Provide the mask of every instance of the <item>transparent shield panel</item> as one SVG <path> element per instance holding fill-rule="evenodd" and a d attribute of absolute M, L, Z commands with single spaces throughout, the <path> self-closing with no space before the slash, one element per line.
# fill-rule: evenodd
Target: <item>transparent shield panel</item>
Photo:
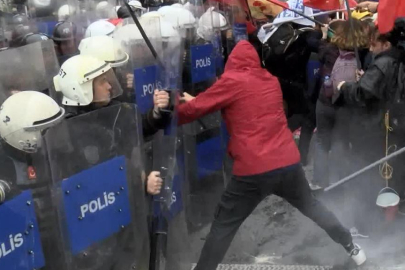
<path fill-rule="evenodd" d="M 190 5 L 194 6 L 193 11 L 196 17 L 199 16 L 198 24 L 195 29 L 187 29 L 187 34 L 184 41 L 185 45 L 185 57 L 183 73 L 183 87 L 185 92 L 195 96 L 209 88 L 216 81 L 217 75 L 221 75 L 219 71 L 223 69 L 222 48 L 221 38 L 219 34 L 221 27 L 226 28 L 227 22 L 225 17 L 221 14 L 215 11 L 215 6 L 203 5 L 203 3 L 198 1 L 193 1 Z M 190 124 L 184 126 L 184 132 L 195 135 L 213 127 L 219 128 L 221 122 L 219 113 L 214 113 Z"/>
<path fill-rule="evenodd" d="M 125 19 L 120 27 L 118 27 L 114 33 L 113 37 L 129 56 L 129 60 L 127 64 L 120 67 L 116 68 L 116 73 L 124 92 L 122 100 L 126 102 L 136 103 L 139 107 L 142 114 L 153 107 L 153 91 L 161 84 L 160 75 L 160 62 L 162 58 L 162 43 L 160 23 L 159 18 L 140 18 L 140 23 L 146 34 L 154 50 L 157 54 L 158 59 L 155 58 L 147 44 L 144 40 L 138 28 L 131 18 Z"/>
<path fill-rule="evenodd" d="M 61 124 L 49 130 L 46 135 L 46 142 L 50 159 L 50 165 L 52 169 L 53 193 L 58 210 L 59 225 L 64 233 L 63 239 L 66 269 L 130 269 L 134 268 L 147 269 L 149 262 L 149 251 L 146 201 L 143 174 L 142 139 L 139 132 L 139 117 L 135 106 L 124 104 L 104 108 L 66 120 Z"/>
<path fill-rule="evenodd" d="M 160 203 L 161 215 L 157 215 L 158 225 L 155 241 L 157 246 L 155 264 L 170 269 L 188 269 L 192 267 L 192 263 L 197 261 L 201 239 L 206 232 L 214 214 L 215 206 L 224 185 L 222 162 L 224 149 L 220 129 L 221 121 L 219 112 L 189 125 L 170 130 L 166 129 L 163 134 L 157 135 L 153 143 L 154 154 L 153 158 L 154 168 L 160 170 L 164 180 L 164 192 L 154 198 Z M 214 31 L 212 15 L 208 12 L 204 32 L 198 32 L 197 18 L 201 23 L 207 7 L 197 2 L 191 2 L 187 5 L 190 22 L 192 17 L 196 22 L 179 28 L 182 41 L 183 52 L 177 51 L 181 56 L 182 73 L 181 88 L 192 95 L 196 95 L 208 89 L 216 77 L 213 42 Z M 175 63 L 172 51 L 177 46 L 171 47 L 169 41 L 163 40 L 163 51 L 169 51 L 170 58 L 164 57 L 165 62 L 169 60 Z M 168 15 L 170 10 L 161 8 L 158 11 Z M 174 110 L 172 122 L 177 123 L 175 110 Z M 161 232 L 167 232 L 167 236 L 160 236 Z M 177 134 L 177 138 L 173 139 L 173 134 Z"/>
<path fill-rule="evenodd" d="M 15 147 L 14 142 L 27 142 L 26 138 L 34 141 L 17 131 L 1 141 L 0 150 L 0 210 L 2 218 L 0 238 L 4 246 L 0 260 L 0 267 L 7 269 L 63 269 L 63 259 L 61 250 L 62 244 L 53 207 L 50 189 L 51 177 L 46 151 L 40 132 L 35 132 L 36 148 L 32 145 L 23 150 L 32 150 L 31 154 L 21 151 L 22 146 Z"/>
<path fill-rule="evenodd" d="M 20 47 L 6 50 L 0 52 L 0 66 L 3 70 L 0 76 L 0 82 L 2 86 L 2 95 L 4 99 L 2 101 L 13 93 L 21 91 L 30 90 L 39 91 L 48 94 L 53 91 L 53 86 L 52 77 L 57 74 L 59 68 L 52 40 L 45 41 L 42 41 Z"/>

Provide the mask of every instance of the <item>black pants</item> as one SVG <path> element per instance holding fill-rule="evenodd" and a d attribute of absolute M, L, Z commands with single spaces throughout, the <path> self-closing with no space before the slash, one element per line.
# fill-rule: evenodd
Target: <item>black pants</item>
<path fill-rule="evenodd" d="M 308 157 L 309 159 L 310 144 L 316 124 L 315 104 L 309 103 L 308 105 L 309 111 L 305 114 L 299 115 L 295 115 L 291 116 L 288 120 L 288 125 L 289 129 L 293 132 L 301 127 L 299 143 L 298 147 L 300 152 L 301 158 L 301 163 L 305 166 L 309 163 Z"/>
<path fill-rule="evenodd" d="M 336 120 L 336 108 L 330 105 L 325 104 L 321 101 L 318 100 L 316 107 L 316 120 L 317 124 L 316 145 L 316 151 L 314 165 L 314 179 L 313 183 L 321 186 L 322 187 L 326 187 L 330 185 L 329 181 L 330 177 L 329 172 L 329 153 L 331 149 L 332 145 L 332 138 Z"/>
<path fill-rule="evenodd" d="M 211 229 L 204 246 L 198 263 L 195 270 L 215 270 L 218 265 L 223 259 L 238 229 L 243 222 L 263 199 L 272 194 L 282 197 L 325 230 L 334 241 L 348 247 L 353 242 L 350 233 L 340 223 L 334 215 L 329 211 L 317 200 L 312 195 L 307 182 L 303 171 L 300 164 L 289 167 L 258 175 L 243 177 L 238 177 L 234 176 L 224 192 L 216 211 L 214 220 Z"/>

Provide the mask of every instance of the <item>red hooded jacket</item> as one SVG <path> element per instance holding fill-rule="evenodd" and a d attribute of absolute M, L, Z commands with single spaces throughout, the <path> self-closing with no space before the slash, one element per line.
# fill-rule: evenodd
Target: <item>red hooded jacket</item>
<path fill-rule="evenodd" d="M 225 121 L 230 137 L 228 148 L 229 155 L 234 159 L 233 174 L 239 176 L 245 176 L 259 174 L 292 165 L 300 162 L 300 155 L 291 133 L 287 126 L 287 122 L 283 107 L 282 91 L 277 78 L 261 67 L 260 60 L 255 48 L 248 41 L 241 41 L 236 45 L 228 59 L 224 73 L 218 81 L 211 87 L 191 101 L 180 105 L 178 109 L 179 124 L 189 123 L 203 116 L 218 110 L 222 110 L 222 116 Z"/>

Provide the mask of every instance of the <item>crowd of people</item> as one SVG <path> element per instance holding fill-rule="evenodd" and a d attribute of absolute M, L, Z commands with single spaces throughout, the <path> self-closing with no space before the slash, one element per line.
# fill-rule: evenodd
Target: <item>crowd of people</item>
<path fill-rule="evenodd" d="M 401 109 L 403 86 L 403 64 L 404 57 L 402 44 L 404 20 L 397 20 L 393 30 L 382 35 L 374 24 L 373 14 L 376 10 L 377 3 L 364 2 L 358 7 L 368 7 L 367 13 L 360 20 L 354 19 L 353 22 L 334 20 L 329 24 L 334 33 L 329 33 L 327 40 L 320 45 L 318 53 L 321 62 L 319 95 L 316 104 L 316 128 L 313 189 L 324 188 L 403 147 L 401 131 Z M 403 172 L 401 165 L 403 157 L 399 156 L 360 176 L 352 182 L 339 190 L 340 202 L 347 201 L 346 209 L 342 211 L 348 226 L 365 236 L 376 232 L 380 220 L 384 220 L 375 204 L 378 194 L 385 187 L 393 188 L 402 200 L 404 196 Z"/>
<path fill-rule="evenodd" d="M 43 147 L 56 147 L 51 143 L 41 144 L 45 131 L 57 125 L 92 114 L 102 121 L 96 113 L 104 109 L 134 103 L 141 109 L 141 100 L 149 91 L 136 83 L 145 79 L 135 75 L 138 68 L 146 70 L 153 62 L 162 65 L 162 82 L 153 82 L 150 106 L 143 111 L 139 120 L 143 137 L 139 141 L 148 141 L 158 134 L 177 131 L 173 127 L 191 123 L 220 110 L 229 135 L 228 153 L 233 162 L 232 178 L 222 195 L 196 269 L 201 270 L 214 270 L 222 260 L 240 226 L 262 200 L 273 194 L 283 198 L 327 232 L 332 240 L 341 245 L 358 266 L 366 262 L 365 251 L 352 239 L 360 235 L 365 237 L 381 233 L 384 217 L 376 204 L 377 196 L 389 187 L 401 201 L 405 196 L 403 157 L 399 156 L 364 174 L 334 191 L 333 196 L 323 196 L 323 190 L 340 179 L 405 146 L 404 134 L 405 56 L 405 18 L 396 18 L 393 28 L 384 34 L 376 24 L 378 2 L 361 2 L 350 13 L 340 10 L 321 17 L 309 17 L 310 24 L 292 20 L 282 23 L 276 22 L 283 10 L 280 6 L 259 22 L 252 23 L 251 13 L 241 4 L 226 8 L 227 3 L 190 1 L 186 3 L 167 3 L 161 8 L 158 3 L 131 1 L 128 6 L 113 6 L 102 0 L 91 14 L 80 13 L 81 6 L 64 5 L 58 8 L 58 19 L 51 34 L 42 33 L 21 6 L 33 14 L 43 12 L 39 6 L 20 5 L 10 13 L 0 13 L 3 23 L 2 54 L 21 51 L 34 44 L 43 44 L 36 49 L 42 61 L 36 68 L 53 79 L 40 84 L 36 75 L 24 77 L 17 73 L 2 71 L 0 86 L 2 106 L 0 112 L 1 157 L 4 161 L 0 173 L 0 198 L 1 204 L 10 189 L 7 178 L 21 189 L 37 189 L 29 175 L 9 171 L 12 167 L 6 157 L 10 157 L 15 166 L 29 171 L 33 168 L 32 156 Z M 87 137 L 83 130 L 72 132 L 71 136 L 83 137 L 83 160 L 89 167 L 102 162 L 103 151 L 86 148 L 95 139 L 135 148 L 136 138 L 123 138 L 125 131 L 107 133 L 89 123 L 83 123 L 92 129 Z M 213 76 L 196 82 L 193 68 L 191 46 L 212 45 L 216 63 L 226 62 L 223 69 L 220 64 L 213 70 Z M 164 191 L 163 171 L 149 169 L 142 190 L 149 195 L 158 195 Z M 309 164 L 310 141 L 314 134 L 315 144 L 313 180 L 306 178 L 303 166 Z M 24 61 L 9 56 L 11 67 L 24 66 Z M 297 146 L 291 133 L 301 126 L 301 138 Z M 308 68 L 310 61 L 318 62 L 315 69 Z M 106 151 L 118 151 L 119 147 L 111 146 Z M 72 152 L 60 150 L 63 158 Z M 17 108 L 25 103 L 23 115 Z M 58 148 L 63 149 L 71 147 L 61 143 Z M 59 70 L 51 75 L 55 64 Z M 183 88 L 181 93 L 170 88 Z"/>

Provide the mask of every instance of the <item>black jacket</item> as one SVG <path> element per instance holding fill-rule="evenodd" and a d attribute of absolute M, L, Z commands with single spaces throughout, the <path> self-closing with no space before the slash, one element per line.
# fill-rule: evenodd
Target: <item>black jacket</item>
<path fill-rule="evenodd" d="M 349 125 L 354 151 L 358 153 L 368 148 L 367 157 L 374 160 L 383 156 L 385 144 L 385 113 L 390 110 L 390 123 L 391 127 L 395 122 L 391 117 L 394 113 L 391 109 L 394 103 L 395 94 L 399 91 L 398 79 L 400 63 L 404 60 L 404 55 L 402 51 L 396 48 L 391 49 L 376 56 L 374 61 L 368 68 L 362 77 L 359 82 L 344 83 L 340 91 L 345 103 L 349 105 L 353 105 L 357 108 L 356 113 L 352 115 Z M 401 105 L 400 112 L 405 111 L 405 106 Z M 400 130 L 396 127 L 394 127 L 394 133 Z M 375 151 L 368 151 L 375 148 Z M 404 122 L 401 126 L 405 126 Z"/>
<path fill-rule="evenodd" d="M 375 61 L 371 64 L 359 82 L 346 83 L 342 86 L 341 91 L 346 102 L 351 104 L 366 103 L 370 105 L 378 101 L 389 102 L 393 97 L 398 88 L 397 80 L 398 76 L 399 66 L 404 57 L 404 53 L 395 47 L 387 51 L 381 53 L 375 57 Z"/>
<path fill-rule="evenodd" d="M 151 136 L 155 134 L 159 129 L 163 129 L 170 123 L 171 115 L 170 113 L 165 112 L 161 112 L 161 118 L 157 119 L 153 117 L 153 109 L 150 109 L 147 114 L 142 115 L 142 129 L 144 138 L 147 139 Z"/>

